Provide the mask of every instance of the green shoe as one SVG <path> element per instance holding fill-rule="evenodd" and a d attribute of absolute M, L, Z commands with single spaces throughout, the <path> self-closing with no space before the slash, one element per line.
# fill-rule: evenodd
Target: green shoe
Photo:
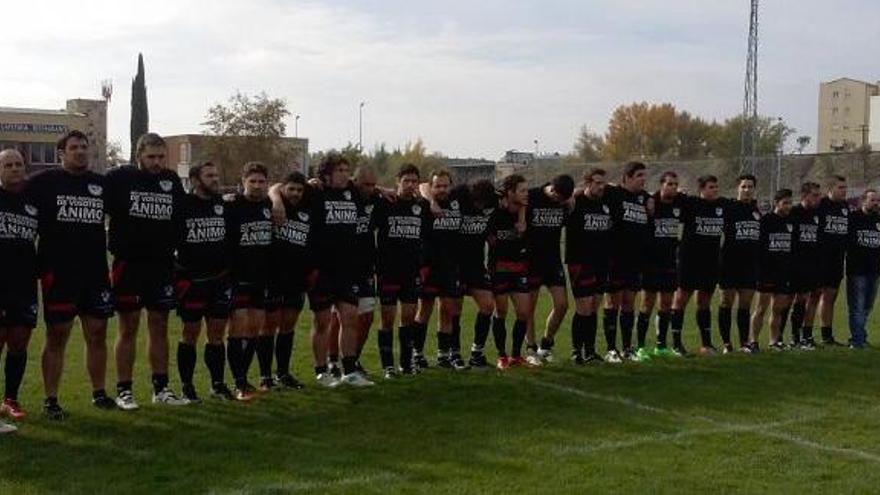
<path fill-rule="evenodd" d="M 649 351 L 642 347 L 641 347 L 637 349 L 636 354 L 637 359 L 641 362 L 648 361 L 651 359 L 651 355 Z"/>
<path fill-rule="evenodd" d="M 659 357 L 670 357 L 674 355 L 672 351 L 666 347 L 656 347 L 653 351 L 653 355 Z"/>

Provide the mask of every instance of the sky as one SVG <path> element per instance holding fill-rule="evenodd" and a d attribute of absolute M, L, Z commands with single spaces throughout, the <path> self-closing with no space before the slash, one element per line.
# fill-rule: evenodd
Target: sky
<path fill-rule="evenodd" d="M 311 151 L 341 147 L 358 140 L 358 106 L 363 100 L 363 142 L 368 151 L 382 142 L 391 150 L 421 137 L 428 149 L 450 156 L 497 159 L 508 149 L 534 150 L 536 139 L 540 152 L 570 152 L 582 125 L 603 134 L 615 106 L 636 102 L 669 103 L 711 121 L 741 114 L 749 16 L 749 0 L 342 0 L 330 2 L 291 0 L 155 0 L 148 2 L 93 0 L 79 3 L 46 0 L 3 4 L 4 41 L 0 46 L 0 106 L 62 108 L 67 98 L 100 98 L 101 80 L 112 79 L 114 91 L 109 114 L 109 134 L 127 149 L 131 84 L 139 51 L 145 59 L 151 130 L 162 134 L 201 133 L 207 109 L 238 91 L 251 94 L 262 92 L 286 100 L 291 111 L 287 134 L 294 135 L 294 115 L 300 115 L 299 136 L 309 138 Z M 871 81 L 880 79 L 875 47 L 880 46 L 880 3 L 875 0 L 764 0 L 761 5 L 759 63 L 759 113 L 783 119 L 816 142 L 818 83 L 844 76 Z"/>

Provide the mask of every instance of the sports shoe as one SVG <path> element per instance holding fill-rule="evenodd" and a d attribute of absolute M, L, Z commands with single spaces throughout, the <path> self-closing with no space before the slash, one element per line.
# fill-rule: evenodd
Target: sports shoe
<path fill-rule="evenodd" d="M 139 409 L 139 406 L 135 400 L 131 390 L 123 390 L 118 393 L 115 401 L 118 408 L 125 411 L 131 411 Z"/>
<path fill-rule="evenodd" d="M 424 370 L 429 368 L 429 363 L 425 356 L 421 352 L 417 352 L 413 354 L 412 361 L 414 367 L 418 370 Z"/>
<path fill-rule="evenodd" d="M 504 356 L 502 357 L 498 357 L 496 363 L 496 368 L 499 370 L 503 371 L 508 369 L 511 365 L 511 360 L 508 356 Z"/>
<path fill-rule="evenodd" d="M 630 348 L 626 348 L 621 352 L 621 356 L 624 362 L 625 361 L 634 362 L 638 362 L 638 360 L 636 356 L 634 351 Z"/>
<path fill-rule="evenodd" d="M 376 384 L 366 378 L 360 373 L 356 371 L 345 375 L 341 378 L 340 382 L 345 385 L 358 388 L 363 387 L 370 387 Z"/>
<path fill-rule="evenodd" d="M 834 339 L 834 337 L 829 337 L 831 338 L 823 338 L 822 341 L 823 346 L 830 347 L 843 347 L 846 345 Z"/>
<path fill-rule="evenodd" d="M 674 345 L 672 349 L 672 352 L 674 356 L 682 358 L 690 357 L 689 353 L 683 345 Z"/>
<path fill-rule="evenodd" d="M 20 421 L 26 418 L 27 414 L 21 407 L 17 400 L 10 398 L 5 398 L 0 406 L 0 414 L 4 414 L 12 419 L 16 421 Z"/>
<path fill-rule="evenodd" d="M 486 355 L 481 352 L 477 353 L 472 353 L 468 361 L 468 363 L 472 368 L 480 370 L 484 370 L 489 368 L 489 364 L 485 356 Z"/>
<path fill-rule="evenodd" d="M 547 363 L 551 363 L 554 361 L 554 357 L 553 350 L 549 349 L 539 348 L 537 351 L 537 357 L 543 362 Z"/>
<path fill-rule="evenodd" d="M 182 392 L 183 398 L 192 404 L 199 404 L 202 402 L 197 393 L 195 388 L 193 384 L 184 384 L 182 387 Z"/>
<path fill-rule="evenodd" d="M 701 355 L 708 356 L 716 355 L 717 351 L 715 347 L 710 344 L 711 345 L 704 345 L 699 348 L 699 352 Z"/>
<path fill-rule="evenodd" d="M 188 400 L 177 396 L 168 386 L 158 392 L 154 392 L 152 399 L 153 404 L 163 404 L 171 406 L 181 406 L 190 404 Z"/>
<path fill-rule="evenodd" d="M 521 358 L 526 366 L 534 367 L 538 367 L 543 366 L 544 363 L 537 354 L 536 352 L 530 351 L 525 358 Z"/>
<path fill-rule="evenodd" d="M 398 374 L 396 370 L 393 366 L 388 367 L 384 368 L 384 374 L 383 372 L 384 379 L 388 380 L 392 380 L 398 378 Z"/>
<path fill-rule="evenodd" d="M 369 375 L 368 371 L 364 368 L 359 360 L 358 359 L 355 363 L 355 370 L 359 372 L 365 376 Z"/>
<path fill-rule="evenodd" d="M 726 355 L 731 354 L 734 352 L 733 346 L 729 343 L 726 343 L 722 345 L 722 354 Z"/>
<path fill-rule="evenodd" d="M 799 345 L 799 349 L 805 351 L 813 351 L 817 349 L 815 342 L 811 337 L 806 339 L 802 339 Z"/>
<path fill-rule="evenodd" d="M 92 402 L 93 406 L 99 409 L 106 410 L 114 410 L 119 409 L 115 401 L 104 393 L 103 393 L 92 398 Z"/>
<path fill-rule="evenodd" d="M 271 392 L 274 388 L 274 384 L 275 386 L 274 380 L 270 377 L 262 377 L 259 384 L 258 391 L 261 393 L 266 393 Z"/>
<path fill-rule="evenodd" d="M 751 342 L 744 346 L 743 348 L 743 352 L 751 354 L 758 354 L 760 351 L 760 345 L 756 342 Z"/>
<path fill-rule="evenodd" d="M 451 369 L 453 368 L 451 360 L 451 356 L 448 354 L 442 354 L 438 353 L 437 360 L 437 366 L 440 368 Z"/>
<path fill-rule="evenodd" d="M 457 371 L 465 371 L 470 369 L 470 366 L 462 358 L 459 354 L 453 354 L 450 359 L 450 363 L 453 369 Z"/>
<path fill-rule="evenodd" d="M 619 364 L 623 362 L 623 357 L 618 350 L 614 349 L 610 349 L 606 354 L 603 361 L 613 364 Z"/>
<path fill-rule="evenodd" d="M 659 357 L 670 357 L 675 355 L 672 350 L 665 346 L 661 347 L 655 347 L 653 351 L 653 355 Z"/>
<path fill-rule="evenodd" d="M 64 411 L 58 403 L 57 400 L 45 400 L 43 407 L 44 414 L 47 419 L 58 421 L 65 419 L 66 415 Z"/>
<path fill-rule="evenodd" d="M 781 341 L 776 341 L 778 342 L 771 343 L 768 345 L 768 349 L 772 351 L 779 352 L 783 352 L 788 350 L 788 349 L 785 343 Z"/>
<path fill-rule="evenodd" d="M 296 390 L 300 390 L 304 388 L 304 385 L 294 377 L 288 373 L 281 375 L 275 375 L 275 382 L 283 389 Z"/>
<path fill-rule="evenodd" d="M 576 366 L 584 366 L 585 364 L 583 353 L 579 351 L 572 351 L 570 359 L 571 363 Z"/>
<path fill-rule="evenodd" d="M 316 376 L 316 383 L 320 386 L 327 388 L 335 388 L 340 385 L 340 380 L 332 374 L 328 372 L 321 373 Z"/>
<path fill-rule="evenodd" d="M 864 350 L 867 346 L 863 343 L 859 343 L 851 342 L 849 345 L 849 349 L 858 350 Z"/>
<path fill-rule="evenodd" d="M 413 377 L 419 375 L 421 372 L 421 370 L 411 365 L 407 366 L 401 366 L 397 371 L 400 376 L 404 376 Z"/>
<path fill-rule="evenodd" d="M 595 364 L 599 364 L 604 362 L 604 360 L 601 356 L 596 353 L 591 351 L 584 352 L 584 364 L 586 365 Z"/>
<path fill-rule="evenodd" d="M 11 424 L 0 421 L 0 435 L 4 434 L 8 434 L 15 433 L 18 429 L 17 427 Z"/>
<path fill-rule="evenodd" d="M 338 379 L 342 377 L 342 372 L 337 361 L 328 361 L 328 372 L 333 376 Z"/>
<path fill-rule="evenodd" d="M 233 392 L 233 398 L 237 401 L 246 402 L 251 401 L 254 397 L 254 393 L 247 384 L 241 387 L 236 386 Z"/>
<path fill-rule="evenodd" d="M 641 347 L 636 350 L 635 355 L 637 357 L 637 361 L 642 362 L 651 360 L 651 356 L 650 352 L 645 349 L 644 347 Z"/>
<path fill-rule="evenodd" d="M 228 387 L 225 383 L 218 383 L 213 385 L 210 394 L 212 398 L 225 401 L 231 401 L 236 399 Z"/>

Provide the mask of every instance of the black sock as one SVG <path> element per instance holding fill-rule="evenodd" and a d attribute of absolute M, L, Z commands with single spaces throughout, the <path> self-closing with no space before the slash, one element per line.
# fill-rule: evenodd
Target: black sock
<path fill-rule="evenodd" d="M 461 345 L 461 330 L 460 315 L 452 317 L 452 333 L 450 337 L 450 349 L 451 353 L 456 355 L 460 355 Z"/>
<path fill-rule="evenodd" d="M 622 341 L 622 345 L 624 349 L 632 349 L 632 336 L 635 319 L 634 311 L 622 311 L 620 314 L 620 326 Z"/>
<path fill-rule="evenodd" d="M 274 354 L 275 340 L 274 335 L 262 335 L 257 340 L 257 349 L 256 349 L 259 365 L 261 378 L 268 378 L 272 376 L 272 366 Z"/>
<path fill-rule="evenodd" d="M 813 339 L 813 327 L 804 326 L 803 328 L 802 326 L 802 338 L 805 340 L 809 340 Z"/>
<path fill-rule="evenodd" d="M 242 338 L 243 346 L 243 352 L 242 369 L 243 373 L 242 377 L 246 382 L 252 362 L 256 354 L 257 342 L 257 338 Z"/>
<path fill-rule="evenodd" d="M 338 363 L 339 361 L 339 355 L 337 354 L 329 354 L 328 357 L 328 362 L 334 363 Z"/>
<path fill-rule="evenodd" d="M 782 310 L 782 312 L 779 332 L 780 338 L 779 342 L 784 342 L 784 337 L 786 325 L 789 318 L 790 312 L 790 306 Z"/>
<path fill-rule="evenodd" d="M 646 344 L 646 337 L 648 332 L 650 321 L 650 313 L 639 312 L 637 321 L 636 325 L 637 331 L 637 348 L 644 348 Z"/>
<path fill-rule="evenodd" d="M 603 315 L 603 325 L 607 350 L 611 350 L 616 349 L 616 344 L 618 311 L 615 309 L 609 309 L 605 308 Z"/>
<path fill-rule="evenodd" d="M 343 374 L 347 375 L 356 372 L 356 366 L 357 358 L 354 356 L 344 356 L 342 359 Z"/>
<path fill-rule="evenodd" d="M 241 383 L 246 373 L 243 366 L 244 360 L 244 348 L 245 346 L 244 339 L 239 337 L 228 337 L 226 349 L 227 353 L 227 358 L 234 382 L 237 384 Z"/>
<path fill-rule="evenodd" d="M 575 312 L 572 318 L 571 326 L 572 338 L 572 346 L 573 352 L 578 354 L 582 353 L 585 345 L 587 320 L 588 317 Z"/>
<path fill-rule="evenodd" d="M 598 315 L 594 313 L 584 317 L 585 330 L 584 341 L 584 349 L 585 355 L 595 354 L 595 345 L 598 327 Z"/>
<path fill-rule="evenodd" d="M 683 344 L 682 341 L 682 335 L 684 315 L 683 311 L 673 309 L 670 314 L 670 321 L 673 340 L 673 345 L 680 348 Z"/>
<path fill-rule="evenodd" d="M 712 345 L 711 336 L 711 313 L 710 309 L 697 309 L 696 314 L 696 319 L 699 330 L 702 345 L 708 347 Z"/>
<path fill-rule="evenodd" d="M 750 324 L 750 310 L 746 308 L 737 308 L 737 325 L 739 334 L 740 344 L 743 347 L 749 344 Z"/>
<path fill-rule="evenodd" d="M 225 350 L 223 344 L 214 344 L 206 343 L 204 349 L 204 355 L 203 359 L 211 377 L 212 384 L 224 383 L 225 363 Z"/>
<path fill-rule="evenodd" d="M 427 323 L 415 323 L 413 326 L 413 347 L 415 352 L 419 354 L 423 354 L 427 337 L 427 333 L 428 327 Z"/>
<path fill-rule="evenodd" d="M 328 366 L 324 365 L 314 366 L 314 371 L 316 376 L 328 372 Z"/>
<path fill-rule="evenodd" d="M 18 392 L 24 376 L 27 360 L 27 350 L 19 352 L 7 352 L 4 369 L 5 377 L 5 397 L 10 399 L 17 400 Z"/>
<path fill-rule="evenodd" d="M 377 336 L 378 345 L 381 365 L 383 369 L 388 368 L 394 368 L 393 341 L 393 331 L 389 329 L 383 328 L 378 331 Z"/>
<path fill-rule="evenodd" d="M 671 316 L 670 312 L 661 310 L 657 312 L 656 321 L 656 347 L 662 349 L 667 347 L 667 334 L 669 329 Z"/>
<path fill-rule="evenodd" d="M 821 328 L 821 334 L 823 341 L 829 341 L 833 339 L 833 331 L 832 327 L 828 327 L 824 326 L 822 327 Z"/>
<path fill-rule="evenodd" d="M 512 351 L 512 357 L 521 357 L 522 353 L 522 346 L 525 340 L 527 328 L 527 324 L 526 321 L 517 319 L 514 324 L 512 331 L 512 342 L 513 346 Z"/>
<path fill-rule="evenodd" d="M 506 357 L 506 341 L 507 331 L 504 319 L 493 317 L 492 322 L 492 331 L 498 357 Z"/>
<path fill-rule="evenodd" d="M 158 393 L 168 387 L 169 379 L 167 374 L 152 374 L 152 384 L 154 388 L 154 392 Z"/>
<path fill-rule="evenodd" d="M 448 354 L 450 349 L 452 335 L 445 333 L 441 331 L 438 331 L 437 334 L 438 352 L 438 356 L 444 356 Z"/>
<path fill-rule="evenodd" d="M 542 337 L 540 342 L 540 346 L 538 346 L 542 349 L 548 350 L 552 349 L 555 343 L 554 339 L 546 337 Z"/>
<path fill-rule="evenodd" d="M 732 312 L 732 308 L 728 307 L 719 307 L 718 312 L 718 322 L 720 335 L 723 343 L 726 344 L 731 344 Z"/>
<path fill-rule="evenodd" d="M 193 382 L 194 371 L 197 359 L 195 346 L 184 342 L 179 342 L 177 350 L 177 362 L 181 383 L 185 385 L 191 385 Z"/>
<path fill-rule="evenodd" d="M 792 337 L 792 342 L 800 342 L 802 335 L 801 336 L 806 310 L 806 302 L 800 301 L 792 306 L 791 313 Z"/>
<path fill-rule="evenodd" d="M 400 367 L 405 370 L 409 370 L 412 366 L 413 348 L 412 340 L 413 340 L 413 326 L 400 326 L 399 331 Z"/>
<path fill-rule="evenodd" d="M 275 353 L 277 374 L 280 376 L 290 375 L 290 362 L 293 351 L 294 332 L 289 332 L 287 333 L 279 333 L 276 338 L 275 347 Z"/>
<path fill-rule="evenodd" d="M 121 381 L 117 382 L 117 394 L 119 394 L 124 391 L 127 391 L 131 392 L 133 388 L 133 382 L 131 381 Z"/>
<path fill-rule="evenodd" d="M 474 339 L 474 344 L 481 349 L 485 346 L 491 326 L 491 314 L 478 313 L 476 317 L 474 329 L 475 334 Z"/>

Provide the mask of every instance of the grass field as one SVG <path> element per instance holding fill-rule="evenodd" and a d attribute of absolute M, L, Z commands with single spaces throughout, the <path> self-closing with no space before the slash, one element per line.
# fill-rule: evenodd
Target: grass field
<path fill-rule="evenodd" d="M 71 416 L 62 423 L 42 419 L 39 361 L 43 330 L 37 328 L 21 400 L 31 414 L 18 433 L 0 438 L 0 493 L 289 493 L 424 493 L 743 492 L 878 492 L 880 477 L 880 351 L 839 349 L 751 356 L 737 355 L 575 369 L 565 359 L 541 370 L 455 374 L 434 369 L 414 379 L 403 379 L 366 390 L 319 390 L 313 386 L 301 392 L 276 393 L 249 404 L 212 402 L 180 409 L 149 405 L 149 385 L 142 337 L 135 390 L 143 409 L 133 413 L 98 411 L 90 406 L 81 335 L 72 339 L 61 400 Z M 306 346 L 307 323 L 301 323 L 295 354 L 298 375 L 311 385 L 311 360 Z M 467 302 L 464 320 L 465 340 L 470 340 L 474 306 Z M 568 355 L 568 320 L 557 343 L 560 357 Z M 374 371 L 378 366 L 373 337 L 364 363 Z M 200 349 L 197 374 L 203 391 L 208 387 Z M 689 316 L 686 332 L 691 348 L 696 348 L 696 332 Z M 838 313 L 837 337 L 844 341 L 843 307 Z M 179 333 L 179 325 L 173 317 L 173 334 Z"/>

